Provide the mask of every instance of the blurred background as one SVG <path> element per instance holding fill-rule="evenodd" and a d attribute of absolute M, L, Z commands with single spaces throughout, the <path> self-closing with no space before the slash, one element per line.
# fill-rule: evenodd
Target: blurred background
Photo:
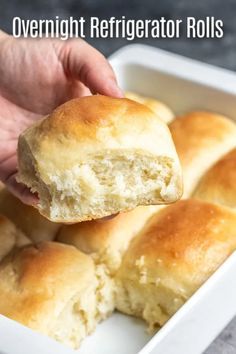
<path fill-rule="evenodd" d="M 158 40 L 151 39 L 128 41 L 121 39 L 87 40 L 95 47 L 101 51 L 104 55 L 108 56 L 121 47 L 128 44 L 137 43 L 143 43 L 164 49 L 192 58 L 205 62 L 236 71 L 236 0 L 153 0 L 62 0 L 0 0 L 0 28 L 11 34 L 13 17 L 17 16 L 23 19 L 55 19 L 55 15 L 65 19 L 72 15 L 75 18 L 82 16 L 86 19 L 92 16 L 96 16 L 102 19 L 114 16 L 118 18 L 125 15 L 127 19 L 150 19 L 159 18 L 163 16 L 167 19 L 183 19 L 188 16 L 193 16 L 198 19 L 208 16 L 213 16 L 217 19 L 222 19 L 224 23 L 224 37 L 221 39 L 197 39 L 193 40 L 185 38 Z M 205 354 L 236 354 L 236 319 L 234 319 L 224 331 L 211 345 L 207 350 Z"/>
<path fill-rule="evenodd" d="M 236 9 L 236 0 L 201 0 L 197 1 L 189 0 L 129 0 L 125 1 L 119 0 L 25 0 L 0 0 L 0 28 L 10 33 L 12 26 L 12 21 L 13 17 L 18 16 L 24 19 L 53 19 L 57 15 L 63 18 L 84 16 L 86 18 L 93 16 L 97 16 L 101 18 L 108 18 L 112 16 L 120 17 L 124 15 L 128 18 L 133 19 L 152 19 L 164 16 L 168 19 L 184 18 L 187 16 L 193 16 L 197 18 L 203 18 L 207 16 L 214 16 L 224 21 L 224 38 L 215 40 L 207 39 L 197 39 L 193 40 L 184 38 L 159 40 L 151 39 L 128 41 L 122 39 L 102 40 L 87 40 L 93 45 L 101 51 L 107 56 L 119 48 L 127 44 L 136 42 L 143 43 L 158 47 L 193 58 L 206 62 L 230 69 L 236 70 L 236 23 L 235 19 Z"/>

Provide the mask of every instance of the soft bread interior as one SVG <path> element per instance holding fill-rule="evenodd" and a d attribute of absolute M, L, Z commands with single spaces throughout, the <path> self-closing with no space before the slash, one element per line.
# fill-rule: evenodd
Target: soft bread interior
<path fill-rule="evenodd" d="M 97 280 L 96 295 L 96 301 L 97 305 L 96 312 L 96 318 L 98 321 L 106 319 L 114 310 L 115 308 L 115 284 L 114 277 L 111 276 L 108 271 L 107 267 L 103 264 L 97 264 L 95 267 L 95 272 Z"/>
<path fill-rule="evenodd" d="M 52 174 L 42 177 L 37 172 L 37 165 L 31 156 L 31 163 L 24 167 L 23 176 L 20 180 L 31 187 L 32 191 L 38 193 L 40 200 L 39 209 L 42 214 L 49 215 L 52 220 L 60 222 L 61 221 L 72 222 L 78 220 L 78 215 L 88 219 L 100 217 L 104 217 L 104 210 L 107 215 L 115 214 L 121 210 L 129 210 L 134 208 L 139 205 L 146 205 L 173 202 L 173 197 L 176 193 L 176 185 L 181 186 L 181 182 L 175 174 L 176 166 L 172 158 L 162 156 L 158 158 L 151 155 L 146 155 L 138 151 L 135 152 L 126 151 L 122 152 L 110 152 L 106 154 L 92 156 L 86 163 L 77 164 L 69 170 L 59 171 L 54 170 Z M 177 192 L 176 199 L 181 196 Z"/>
<path fill-rule="evenodd" d="M 116 280 L 116 307 L 120 312 L 140 318 L 143 318 L 148 324 L 148 330 L 151 332 L 157 328 L 165 324 L 168 319 L 184 304 L 187 299 L 179 293 L 176 293 L 172 290 L 158 284 L 158 279 L 151 281 L 145 281 L 145 270 L 136 282 L 132 279 L 125 279 L 124 281 Z M 145 282 L 146 283 L 145 290 L 144 287 Z"/>
<path fill-rule="evenodd" d="M 94 283 L 93 283 L 81 292 L 79 292 L 71 299 L 66 304 L 60 312 L 58 316 L 52 323 L 49 330 L 48 328 L 45 334 L 53 338 L 58 341 L 74 348 L 78 348 L 83 338 L 84 338 L 94 330 L 97 323 L 95 315 L 96 311 L 95 292 Z"/>

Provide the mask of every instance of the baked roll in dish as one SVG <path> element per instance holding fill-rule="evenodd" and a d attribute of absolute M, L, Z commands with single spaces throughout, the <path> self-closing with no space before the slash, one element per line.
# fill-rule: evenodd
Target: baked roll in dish
<path fill-rule="evenodd" d="M 131 211 L 125 213 L 121 213 L 113 218 L 101 221 L 99 220 L 95 220 L 83 222 L 71 225 L 64 225 L 60 230 L 57 237 L 57 241 L 64 243 L 73 245 L 81 251 L 92 256 L 96 264 L 104 264 L 107 269 L 108 274 L 114 275 L 120 265 L 123 255 L 132 240 L 145 224 L 150 217 L 161 207 L 159 206 L 140 206 Z"/>
<path fill-rule="evenodd" d="M 13 222 L 19 230 L 20 230 L 29 238 L 34 242 L 46 241 L 50 241 L 54 239 L 60 227 L 60 224 L 51 222 L 41 215 L 34 207 L 27 205 L 23 203 L 17 198 L 10 193 L 5 187 L 0 192 L 0 214 L 3 214 Z"/>
<path fill-rule="evenodd" d="M 32 329 L 49 336 L 63 343 L 76 348 L 84 337 L 94 329 L 97 322 L 96 317 L 96 288 L 97 286 L 93 262 L 91 258 L 80 252 L 73 247 L 56 243 L 45 242 L 35 246 L 29 246 L 12 253 L 1 262 L 0 267 L 0 313 L 29 327 Z"/>
<path fill-rule="evenodd" d="M 193 195 L 194 198 L 196 198 L 214 203 L 224 205 L 236 209 L 236 149 L 234 149 L 227 154 L 212 167 L 203 177 L 197 187 Z"/>
<path fill-rule="evenodd" d="M 33 192 L 37 192 L 39 196 L 38 210 L 51 221 L 68 223 L 100 218 L 122 211 L 128 211 L 139 205 L 146 205 L 171 203 L 179 199 L 182 193 L 182 179 L 180 165 L 168 127 L 148 108 L 131 100 L 114 98 L 97 95 L 72 100 L 60 106 L 50 115 L 26 130 L 20 137 L 18 147 L 19 171 L 19 181 L 27 185 Z"/>
<path fill-rule="evenodd" d="M 148 97 L 145 97 L 132 92 L 127 91 L 125 94 L 126 98 L 128 98 L 145 105 L 156 113 L 158 117 L 166 123 L 170 123 L 174 118 L 174 114 L 173 112 L 167 105 L 160 101 L 156 99 Z"/>
<path fill-rule="evenodd" d="M 100 293 L 102 301 L 98 306 L 98 316 L 101 320 L 106 318 L 115 308 L 115 290 L 114 277 L 121 263 L 122 258 L 131 241 L 138 233 L 147 221 L 161 206 L 140 206 L 131 211 L 125 213 L 121 213 L 114 218 L 102 221 L 98 220 L 87 221 L 71 225 L 64 225 L 59 232 L 56 240 L 63 243 L 73 245 L 81 251 L 91 256 L 95 263 L 96 274 L 100 287 Z"/>
<path fill-rule="evenodd" d="M 116 306 L 121 312 L 143 318 L 149 324 L 150 328 L 163 325 L 181 306 L 210 276 L 236 248 L 236 214 L 232 209 L 196 200 L 182 200 L 165 208 L 151 218 L 147 225 L 132 242 L 126 253 L 116 276 L 117 291 L 116 296 Z"/>
<path fill-rule="evenodd" d="M 180 117 L 176 118 L 169 126 L 183 170 L 184 190 L 183 197 L 187 198 L 190 197 L 204 173 L 219 159 L 235 147 L 236 147 L 236 124 L 231 120 L 223 116 L 214 113 L 206 112 L 193 112 Z"/>
<path fill-rule="evenodd" d="M 15 226 L 11 221 L 4 216 L 0 214 L 0 261 L 6 256 L 14 249 L 22 247 L 31 243 L 31 241 L 18 229 Z"/>

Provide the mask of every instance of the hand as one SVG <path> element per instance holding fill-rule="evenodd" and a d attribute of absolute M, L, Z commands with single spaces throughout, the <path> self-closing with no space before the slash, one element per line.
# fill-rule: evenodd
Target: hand
<path fill-rule="evenodd" d="M 27 204 L 35 204 L 39 200 L 25 186 L 16 182 L 17 166 L 17 143 L 19 134 L 40 117 L 49 113 L 56 107 L 71 98 L 84 96 L 93 93 L 98 93 L 115 97 L 122 97 L 122 93 L 117 84 L 112 68 L 102 54 L 81 39 L 65 41 L 46 39 L 15 39 L 0 31 L 0 179 L 10 191 Z"/>

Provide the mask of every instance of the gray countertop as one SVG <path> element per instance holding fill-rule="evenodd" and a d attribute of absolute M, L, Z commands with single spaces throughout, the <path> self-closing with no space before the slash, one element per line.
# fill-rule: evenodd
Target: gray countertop
<path fill-rule="evenodd" d="M 15 15 L 25 19 L 55 18 L 56 15 L 67 18 L 68 16 L 72 16 L 76 17 L 83 16 L 87 18 L 91 16 L 97 16 L 101 18 L 108 18 L 112 16 L 120 17 L 123 15 L 127 17 L 136 19 L 140 18 L 147 19 L 159 18 L 161 16 L 174 19 L 184 19 L 188 16 L 193 16 L 197 18 L 204 18 L 207 16 L 213 16 L 224 21 L 224 37 L 221 39 L 199 39 L 191 40 L 186 38 L 161 40 L 147 39 L 142 41 L 136 40 L 131 42 L 122 39 L 104 40 L 89 40 L 89 42 L 101 51 L 107 56 L 119 48 L 129 43 L 144 43 L 161 48 L 202 61 L 233 70 L 236 70 L 236 23 L 235 19 L 236 9 L 236 0 L 206 0 L 202 1 L 186 0 L 144 0 L 132 0 L 128 1 L 115 0 L 111 1 L 103 0 L 64 0 L 63 2 L 59 0 L 10 0 L 0 0 L 0 28 L 11 33 L 12 19 Z M 211 345 L 204 354 L 236 354 L 236 317 L 227 327 Z"/>

